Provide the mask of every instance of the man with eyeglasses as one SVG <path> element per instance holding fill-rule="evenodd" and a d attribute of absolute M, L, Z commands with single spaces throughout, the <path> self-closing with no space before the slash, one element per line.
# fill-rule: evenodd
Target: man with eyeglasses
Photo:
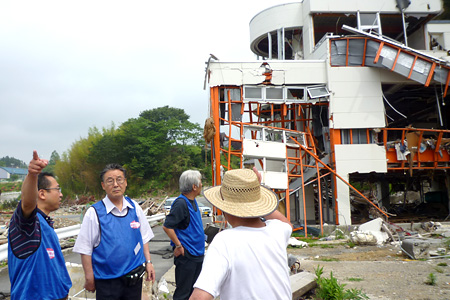
<path fill-rule="evenodd" d="M 21 199 L 11 219 L 8 237 L 8 268 L 11 285 L 11 300 L 36 299 L 52 300 L 57 299 L 67 299 L 69 291 L 72 285 L 65 263 L 58 238 L 53 228 L 53 221 L 48 215 L 59 208 L 62 197 L 60 186 L 53 175 L 42 171 L 47 165 L 48 161 L 40 158 L 35 150 L 28 167 L 28 173 L 22 185 Z"/>
<path fill-rule="evenodd" d="M 101 173 L 101 184 L 106 193 L 106 198 L 96 203 L 86 211 L 73 251 L 81 254 L 81 258 L 85 276 L 85 289 L 92 292 L 96 291 L 96 299 L 115 300 L 113 299 L 141 300 L 142 278 L 147 271 L 146 281 L 155 281 L 155 272 L 151 260 L 148 243 L 154 235 L 144 214 L 142 209 L 136 201 L 124 196 L 127 187 L 126 172 L 120 164 L 108 164 Z"/>

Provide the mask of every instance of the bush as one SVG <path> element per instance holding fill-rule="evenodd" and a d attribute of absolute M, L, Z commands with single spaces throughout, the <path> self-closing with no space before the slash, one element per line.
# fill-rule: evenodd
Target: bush
<path fill-rule="evenodd" d="M 316 277 L 317 275 L 316 281 L 318 285 L 315 292 L 316 294 L 315 299 L 322 300 L 358 300 L 369 299 L 361 290 L 355 289 L 345 289 L 345 284 L 339 284 L 337 280 L 330 271 L 330 279 L 322 277 L 323 273 L 323 267 L 318 266 L 315 270 Z"/>
<path fill-rule="evenodd" d="M 2 210 L 13 210 L 17 207 L 19 200 L 19 198 L 16 199 L 10 200 L 8 200 L 3 202 L 0 206 Z"/>

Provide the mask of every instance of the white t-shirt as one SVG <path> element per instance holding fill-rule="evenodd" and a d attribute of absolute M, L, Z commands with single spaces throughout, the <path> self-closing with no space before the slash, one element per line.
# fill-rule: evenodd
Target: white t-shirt
<path fill-rule="evenodd" d="M 204 260 L 201 273 L 194 286 L 207 292 L 214 297 L 220 296 L 220 300 L 268 299 L 272 300 L 279 299 L 292 299 L 286 249 L 292 230 L 289 224 L 276 220 L 267 220 L 264 228 L 254 228 L 241 226 L 223 231 L 216 235 L 208 249 Z"/>

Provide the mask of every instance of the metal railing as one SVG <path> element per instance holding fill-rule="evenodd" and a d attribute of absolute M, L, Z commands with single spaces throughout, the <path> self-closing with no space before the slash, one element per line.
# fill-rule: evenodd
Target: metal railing
<path fill-rule="evenodd" d="M 55 229 L 55 231 L 59 239 L 59 240 L 70 237 L 78 235 L 81 225 L 79 224 L 62 228 Z M 8 251 L 8 244 L 2 244 L 4 245 L 0 245 L 0 261 L 7 259 Z M 156 222 L 165 218 L 166 217 L 165 213 L 161 213 L 156 215 L 148 216 L 147 219 L 149 223 L 151 223 Z"/>

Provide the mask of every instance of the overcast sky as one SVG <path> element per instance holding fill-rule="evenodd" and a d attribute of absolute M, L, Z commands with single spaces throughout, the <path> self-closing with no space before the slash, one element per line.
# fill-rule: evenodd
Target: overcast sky
<path fill-rule="evenodd" d="M 249 23 L 252 17 L 264 9 L 292 1 L 258 0 L 161 1 L 141 0 L 114 1 L 78 0 L 41 0 L 37 1 L 1 0 L 0 7 L 0 157 L 8 156 L 29 162 L 34 148 L 41 157 L 48 159 L 54 150 L 61 154 L 67 151 L 73 143 L 88 134 L 88 129 L 95 126 L 100 129 L 111 126 L 112 122 L 117 126 L 130 118 L 136 118 L 142 111 L 166 105 L 183 109 L 191 117 L 190 121 L 198 123 L 203 127 L 207 114 L 208 92 L 203 90 L 205 64 L 211 52 L 222 61 L 251 61 L 257 59 L 249 49 Z"/>

